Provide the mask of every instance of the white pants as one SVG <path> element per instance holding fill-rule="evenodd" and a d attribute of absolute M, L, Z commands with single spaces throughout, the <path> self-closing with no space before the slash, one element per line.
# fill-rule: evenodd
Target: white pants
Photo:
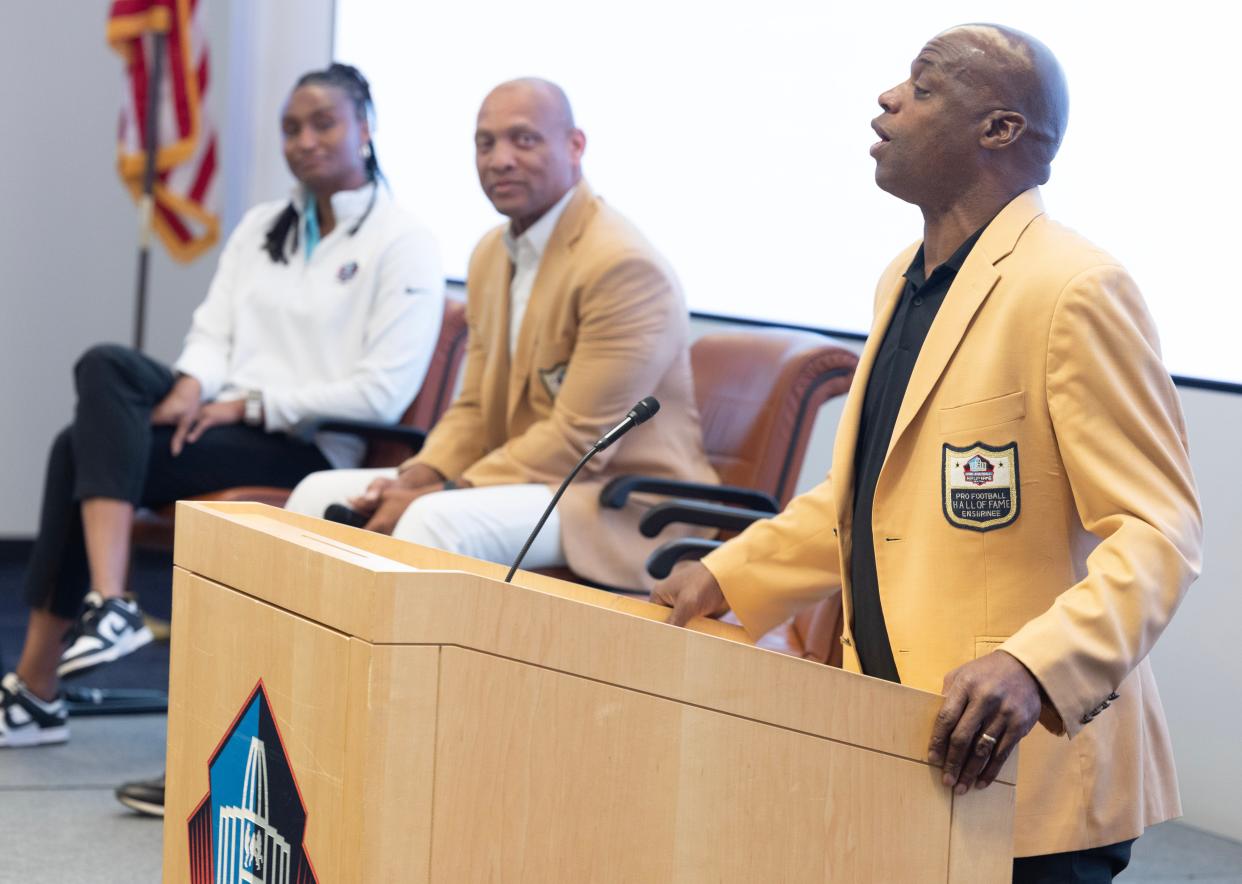
<path fill-rule="evenodd" d="M 540 484 L 516 484 L 461 489 L 424 495 L 413 502 L 397 522 L 392 536 L 407 541 L 509 566 L 553 496 L 548 487 Z M 286 505 L 289 510 L 321 518 L 327 506 L 361 494 L 375 478 L 396 478 L 396 468 L 383 469 L 341 469 L 316 472 L 305 477 L 295 488 Z M 564 566 L 565 562 L 561 541 L 559 514 L 554 510 L 523 561 L 523 567 L 529 569 Z"/>

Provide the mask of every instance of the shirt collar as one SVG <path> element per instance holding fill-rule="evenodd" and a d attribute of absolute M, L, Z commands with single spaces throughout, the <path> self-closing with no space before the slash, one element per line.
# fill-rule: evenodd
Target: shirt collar
<path fill-rule="evenodd" d="M 519 236 L 514 237 L 510 225 L 506 226 L 503 236 L 504 243 L 511 260 L 516 264 L 520 253 L 525 252 L 531 255 L 536 263 L 540 260 L 555 228 L 568 203 L 577 189 L 576 185 L 568 190 L 549 210 Z"/>
<path fill-rule="evenodd" d="M 335 192 L 330 199 L 336 226 L 341 227 L 351 223 L 364 215 L 374 200 L 378 201 L 382 190 L 378 181 L 369 181 L 357 189 Z M 311 194 L 301 184 L 294 186 L 291 201 L 302 219 L 304 219 L 306 206 Z"/>
<path fill-rule="evenodd" d="M 966 259 L 992 220 L 989 220 L 964 241 L 953 254 L 934 270 L 932 276 L 947 274 L 952 277 L 960 270 Z M 906 279 L 917 287 L 921 286 L 927 282 L 925 271 L 924 247 L 922 243 L 904 275 Z"/>

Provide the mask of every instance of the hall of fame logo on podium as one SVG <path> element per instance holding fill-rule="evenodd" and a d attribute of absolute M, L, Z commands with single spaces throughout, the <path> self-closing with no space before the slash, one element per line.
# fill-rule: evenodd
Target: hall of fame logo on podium
<path fill-rule="evenodd" d="M 307 813 L 260 679 L 209 760 L 209 790 L 188 820 L 191 883 L 199 884 L 317 884 L 317 878 L 303 842 Z"/>

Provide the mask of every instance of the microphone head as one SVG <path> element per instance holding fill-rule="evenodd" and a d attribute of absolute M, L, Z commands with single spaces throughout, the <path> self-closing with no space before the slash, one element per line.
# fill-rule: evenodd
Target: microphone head
<path fill-rule="evenodd" d="M 644 422 L 656 414 L 660 408 L 660 402 L 653 396 L 648 396 L 638 402 L 630 412 L 629 415 L 633 420 L 635 425 L 640 424 Z"/>

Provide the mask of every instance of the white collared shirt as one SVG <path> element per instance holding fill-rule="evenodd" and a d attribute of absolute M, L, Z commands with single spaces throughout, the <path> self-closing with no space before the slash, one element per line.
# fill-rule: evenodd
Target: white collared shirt
<path fill-rule="evenodd" d="M 263 247 L 267 231 L 289 202 L 268 202 L 248 211 L 224 247 L 206 299 L 198 308 L 175 368 L 200 380 L 204 400 L 239 398 L 254 389 L 262 394 L 265 426 L 269 432 L 288 431 L 303 418 L 336 417 L 388 422 L 398 419 L 421 385 L 435 347 L 443 312 L 444 284 L 438 249 L 431 233 L 394 202 L 385 185 L 368 184 L 356 190 L 339 192 L 330 197 L 336 224 L 308 257 L 305 252 L 304 196 L 295 193 L 293 204 L 299 211 L 297 249 L 286 249 L 287 263 L 273 262 Z M 322 433 L 315 442 L 334 467 L 358 466 L 366 447 L 360 438 Z"/>
<path fill-rule="evenodd" d="M 515 354 L 521 326 L 544 251 L 561 215 L 576 190 L 576 185 L 568 190 L 548 211 L 518 237 L 513 237 L 510 227 L 506 227 L 503 236 L 504 244 L 515 267 L 510 283 L 510 323 L 509 336 L 510 358 Z"/>

